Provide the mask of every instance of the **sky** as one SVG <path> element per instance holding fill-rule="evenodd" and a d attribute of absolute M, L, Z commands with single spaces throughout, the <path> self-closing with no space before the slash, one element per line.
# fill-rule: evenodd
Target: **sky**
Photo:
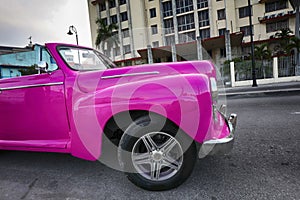
<path fill-rule="evenodd" d="M 74 25 L 77 30 L 79 39 L 79 45 L 92 47 L 91 41 L 90 26 L 88 13 L 87 0 L 0 0 L 1 5 L 0 8 L 0 46 L 4 46 L 25 47 L 29 42 L 29 37 L 32 36 L 32 43 L 44 44 L 48 42 L 61 42 L 75 44 L 76 42 L 75 35 L 67 35 L 69 28 L 69 26 Z"/>

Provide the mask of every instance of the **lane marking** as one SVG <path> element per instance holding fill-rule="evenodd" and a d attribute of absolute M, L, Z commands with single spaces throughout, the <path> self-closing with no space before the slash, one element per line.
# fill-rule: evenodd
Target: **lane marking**
<path fill-rule="evenodd" d="M 300 112 L 292 112 L 294 113 L 290 113 L 293 115 L 300 115 Z"/>

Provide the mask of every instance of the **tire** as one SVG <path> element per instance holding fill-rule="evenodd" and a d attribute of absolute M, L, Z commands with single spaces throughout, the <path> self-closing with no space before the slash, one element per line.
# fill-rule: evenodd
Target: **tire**
<path fill-rule="evenodd" d="M 192 139 L 171 123 L 165 121 L 162 117 L 156 116 L 145 116 L 139 118 L 132 123 L 126 130 L 120 141 L 118 152 L 118 156 L 121 167 L 123 169 L 129 180 L 137 186 L 147 190 L 153 190 L 158 191 L 172 189 L 182 184 L 190 175 L 194 166 L 196 158 L 196 146 Z"/>

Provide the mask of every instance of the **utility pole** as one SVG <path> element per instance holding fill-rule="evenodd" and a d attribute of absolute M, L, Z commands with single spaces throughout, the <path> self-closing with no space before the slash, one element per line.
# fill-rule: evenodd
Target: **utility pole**
<path fill-rule="evenodd" d="M 295 31 L 295 35 L 299 40 L 300 38 L 300 4 L 299 0 L 290 0 L 290 2 L 293 7 L 293 8 L 296 12 L 296 16 Z M 300 52 L 297 51 L 297 49 L 295 49 L 296 61 L 296 67 L 295 72 L 296 70 L 296 75 L 300 75 Z"/>
<path fill-rule="evenodd" d="M 230 32 L 229 28 L 228 27 L 228 16 L 230 15 L 227 15 L 227 9 L 226 9 L 227 7 L 226 0 L 224 0 L 225 12 L 226 19 L 225 20 L 226 24 L 224 25 L 226 25 L 225 38 L 225 43 L 226 55 L 226 59 L 231 61 L 232 59 L 231 43 Z"/>
<path fill-rule="evenodd" d="M 256 74 L 255 62 L 254 53 L 254 49 L 253 32 L 252 16 L 252 12 L 250 0 L 248 0 L 248 7 L 249 17 L 250 29 L 251 45 L 252 62 L 252 78 L 253 82 L 252 87 L 257 87 Z"/>

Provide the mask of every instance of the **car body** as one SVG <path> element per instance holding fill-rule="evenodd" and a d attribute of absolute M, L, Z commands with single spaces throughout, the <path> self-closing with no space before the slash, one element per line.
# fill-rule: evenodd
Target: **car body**
<path fill-rule="evenodd" d="M 151 64 L 140 66 L 117 68 L 104 56 L 98 52 L 90 48 L 65 44 L 51 43 L 45 45 L 45 49 L 55 61 L 54 67 L 43 73 L 0 80 L 0 150 L 13 150 L 70 153 L 74 156 L 88 160 L 96 160 L 102 157 L 105 151 L 103 144 L 106 139 L 109 143 L 108 148 L 116 148 L 115 154 L 108 150 L 112 156 L 119 158 L 121 166 L 127 174 L 132 182 L 141 187 L 151 190 L 159 190 L 168 189 L 179 186 L 173 182 L 179 182 L 176 174 L 181 173 L 185 161 L 182 157 L 175 168 L 170 167 L 172 163 L 167 164 L 164 159 L 165 154 L 171 154 L 169 149 L 167 153 L 162 150 L 167 141 L 171 142 L 172 148 L 176 148 L 177 154 L 189 152 L 191 169 L 194 161 L 195 147 L 191 150 L 190 146 L 198 147 L 198 156 L 203 157 L 209 154 L 228 153 L 232 147 L 233 141 L 233 134 L 236 122 L 236 115 L 225 117 L 224 106 L 217 108 L 217 100 L 218 96 L 216 70 L 212 63 L 208 61 L 198 61 Z M 127 161 L 122 153 L 128 146 L 132 142 L 131 152 L 132 170 L 125 166 Z M 139 154 L 150 153 L 140 166 L 134 160 L 133 149 L 138 148 Z M 41 60 L 39 71 L 51 65 L 45 61 Z M 176 139 L 177 135 L 181 135 L 187 141 L 191 141 L 186 145 L 182 145 L 180 138 Z M 184 178 L 180 175 L 181 179 L 186 179 L 191 172 L 187 172 Z M 138 139 L 131 142 L 132 135 Z M 156 166 L 159 171 L 151 173 Z M 143 131 L 149 124 L 149 131 Z M 145 171 L 149 163 L 149 173 Z M 153 137 L 156 144 L 151 145 Z M 175 131 L 169 131 L 172 126 Z M 163 122 L 160 129 L 157 127 Z M 181 156 L 176 156 L 175 160 Z M 162 166 L 158 167 L 161 162 Z"/>

